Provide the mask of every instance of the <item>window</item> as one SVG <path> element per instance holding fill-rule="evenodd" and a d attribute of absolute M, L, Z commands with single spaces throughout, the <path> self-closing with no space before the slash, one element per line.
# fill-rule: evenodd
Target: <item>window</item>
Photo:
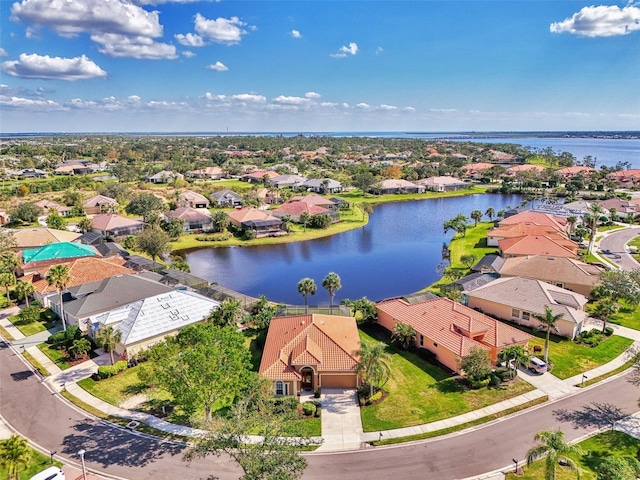
<path fill-rule="evenodd" d="M 520 318 L 520 310 L 513 308 L 512 311 L 512 317 L 516 318 Z"/>
<path fill-rule="evenodd" d="M 422 348 L 424 345 L 424 337 L 425 336 L 421 335 L 419 337 L 419 344 Z"/>
<path fill-rule="evenodd" d="M 284 385 L 282 381 L 276 381 L 275 386 L 275 394 L 279 396 L 280 396 L 284 395 Z"/>
<path fill-rule="evenodd" d="M 522 320 L 529 321 L 531 316 L 530 312 L 523 311 L 522 314 Z"/>

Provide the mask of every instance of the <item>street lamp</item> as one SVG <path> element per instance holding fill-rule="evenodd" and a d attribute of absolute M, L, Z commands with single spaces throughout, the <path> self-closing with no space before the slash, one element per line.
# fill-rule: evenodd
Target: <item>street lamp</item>
<path fill-rule="evenodd" d="M 581 383 L 583 387 L 584 383 L 585 379 L 589 378 L 584 374 L 582 376 L 582 381 Z"/>
<path fill-rule="evenodd" d="M 513 463 L 514 461 L 515 467 L 514 473 L 517 474 L 518 472 L 518 460 L 514 459 L 512 459 Z"/>
<path fill-rule="evenodd" d="M 379 442 L 382 440 L 383 434 L 381 430 L 379 433 Z"/>
<path fill-rule="evenodd" d="M 84 456 L 86 452 L 84 449 L 82 449 L 78 451 L 78 455 L 79 455 L 81 459 L 82 471 L 83 476 L 83 480 L 86 480 L 86 472 L 85 465 Z"/>

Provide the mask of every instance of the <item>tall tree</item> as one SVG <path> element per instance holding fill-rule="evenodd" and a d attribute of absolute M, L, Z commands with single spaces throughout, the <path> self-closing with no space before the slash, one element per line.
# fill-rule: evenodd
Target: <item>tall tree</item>
<path fill-rule="evenodd" d="M 587 224 L 590 231 L 590 240 L 588 246 L 588 251 L 589 255 L 592 251 L 595 240 L 597 234 L 597 230 L 600 218 L 604 212 L 603 207 L 595 203 L 590 206 L 589 211 L 587 218 Z"/>
<path fill-rule="evenodd" d="M 244 315 L 244 311 L 241 303 L 239 299 L 231 297 L 227 297 L 222 301 L 217 309 L 212 310 L 207 319 L 207 321 L 215 325 L 223 327 L 226 326 L 230 326 L 237 328 Z"/>
<path fill-rule="evenodd" d="M 92 230 L 92 223 L 90 218 L 87 217 L 83 217 L 77 224 L 77 229 L 82 233 L 86 233 Z"/>
<path fill-rule="evenodd" d="M 465 254 L 460 257 L 460 262 L 466 267 L 470 269 L 476 262 L 478 257 L 474 254 Z"/>
<path fill-rule="evenodd" d="M 306 232 L 307 225 L 309 222 L 311 218 L 310 214 L 309 213 L 305 211 L 306 212 L 302 212 L 299 217 L 299 221 L 303 224 L 303 231 Z"/>
<path fill-rule="evenodd" d="M 322 287 L 327 290 L 329 295 L 330 301 L 330 310 L 332 314 L 333 308 L 333 301 L 336 293 L 341 287 L 341 280 L 339 276 L 335 272 L 330 272 L 325 277 L 322 282 Z"/>
<path fill-rule="evenodd" d="M 526 455 L 527 464 L 529 465 L 539 458 L 546 456 L 545 463 L 545 480 L 556 480 L 556 467 L 561 460 L 565 468 L 576 471 L 577 477 L 580 478 L 579 469 L 575 461 L 567 455 L 575 454 L 582 455 L 582 451 L 579 446 L 570 444 L 566 441 L 563 430 L 544 430 L 537 433 L 533 439 L 541 443 L 531 448 Z"/>
<path fill-rule="evenodd" d="M 417 334 L 415 330 L 411 325 L 402 322 L 398 322 L 394 325 L 391 337 L 393 341 L 399 343 L 402 349 L 407 350 L 415 343 L 416 336 Z"/>
<path fill-rule="evenodd" d="M 307 295 L 315 295 L 317 290 L 317 286 L 312 278 L 307 277 L 302 279 L 298 283 L 297 288 L 299 293 L 303 296 L 305 304 L 305 313 L 308 313 L 308 302 Z"/>
<path fill-rule="evenodd" d="M 54 286 L 58 292 L 60 307 L 60 316 L 64 330 L 66 331 L 66 322 L 64 313 L 62 292 L 67 286 L 71 280 L 71 277 L 68 265 L 62 264 L 51 266 L 47 273 L 47 281 L 50 286 Z"/>
<path fill-rule="evenodd" d="M 135 237 L 138 250 L 139 250 L 149 255 L 155 262 L 155 260 L 171 250 L 170 239 L 167 233 L 161 230 L 153 228 L 145 228 L 142 232 Z"/>
<path fill-rule="evenodd" d="M 12 435 L 7 439 L 0 441 L 0 464 L 7 472 L 8 476 L 8 480 L 18 480 L 21 467 L 25 467 L 29 464 L 32 455 L 26 439 L 16 435 Z"/>
<path fill-rule="evenodd" d="M 373 212 L 373 208 L 370 203 L 366 202 L 365 202 L 357 204 L 359 209 L 360 209 L 362 213 L 362 218 L 364 222 L 365 215 L 366 215 L 370 216 Z"/>
<path fill-rule="evenodd" d="M 484 215 L 489 218 L 490 221 L 493 221 L 492 220 L 495 215 L 495 209 L 492 207 L 488 207 L 484 214 Z"/>
<path fill-rule="evenodd" d="M 498 354 L 498 360 L 505 363 L 510 373 L 510 377 L 514 378 L 519 367 L 527 365 L 529 358 L 523 346 L 514 344 L 505 346 Z"/>
<path fill-rule="evenodd" d="M 472 385 L 473 386 L 475 382 L 481 382 L 489 377 L 492 371 L 491 362 L 488 351 L 482 348 L 473 346 L 470 350 L 469 354 L 463 358 L 460 363 L 461 368 Z"/>
<path fill-rule="evenodd" d="M 374 388 L 381 388 L 386 383 L 390 376 L 391 372 L 390 362 L 391 358 L 389 354 L 386 350 L 386 345 L 382 342 L 373 342 L 369 343 L 363 343 L 357 354 L 360 358 L 358 363 L 357 370 L 365 382 L 369 384 L 370 390 L 370 396 L 374 394 Z"/>
<path fill-rule="evenodd" d="M 164 202 L 156 196 L 150 193 L 141 193 L 134 196 L 124 210 L 129 214 L 142 216 L 146 223 L 152 215 L 162 212 L 164 208 Z"/>
<path fill-rule="evenodd" d="M 454 217 L 444 222 L 443 221 L 443 225 L 444 233 L 446 233 L 450 230 L 454 230 L 458 234 L 464 237 L 466 235 L 467 223 L 467 218 L 464 214 L 459 214 Z"/>
<path fill-rule="evenodd" d="M 9 291 L 9 287 L 15 283 L 15 277 L 11 273 L 7 272 L 0 272 L 0 284 L 5 288 L 5 292 L 8 305 L 11 307 L 12 303 Z"/>
<path fill-rule="evenodd" d="M 0 252 L 0 272 L 5 272 L 9 273 L 13 276 L 15 284 L 16 277 L 15 273 L 21 263 L 19 258 L 13 251 L 8 250 Z"/>
<path fill-rule="evenodd" d="M 29 297 L 35 292 L 35 288 L 33 283 L 25 281 L 18 281 L 15 287 L 15 292 L 19 300 L 24 299 L 27 307 L 30 307 Z"/>
<path fill-rule="evenodd" d="M 115 362 L 114 357 L 114 353 L 117 343 L 121 341 L 122 337 L 122 331 L 117 329 L 113 328 L 113 326 L 106 326 L 98 331 L 96 335 L 96 341 L 104 350 L 110 354 L 110 358 L 112 366 Z"/>
<path fill-rule="evenodd" d="M 367 193 L 372 185 L 376 183 L 376 178 L 371 172 L 367 171 L 362 171 L 355 174 L 352 178 L 352 184 L 357 188 L 361 190 L 364 197 Z"/>
<path fill-rule="evenodd" d="M 619 304 L 610 298 L 602 298 L 597 304 L 594 310 L 592 315 L 597 318 L 603 321 L 602 332 L 604 333 L 606 329 L 608 320 L 619 311 Z"/>
<path fill-rule="evenodd" d="M 155 380 L 156 384 L 170 392 L 177 404 L 188 412 L 193 413 L 199 408 L 204 408 L 206 422 L 211 422 L 214 408 L 232 404 L 236 398 L 244 392 L 250 379 L 250 353 L 244 342 L 244 337 L 233 327 L 222 327 L 209 323 L 186 326 L 176 337 L 153 347 L 150 351 L 151 369 L 147 374 L 149 380 Z"/>
<path fill-rule="evenodd" d="M 470 215 L 470 218 L 474 220 L 474 227 L 477 227 L 478 222 L 481 221 L 481 220 L 483 216 L 482 212 L 479 210 L 473 210 Z"/>
<path fill-rule="evenodd" d="M 53 229 L 66 231 L 67 229 L 66 221 L 63 216 L 59 215 L 58 213 L 54 211 L 49 214 L 46 218 L 47 227 Z"/>
<path fill-rule="evenodd" d="M 553 310 L 547 305 L 545 305 L 545 314 L 533 314 L 533 317 L 540 322 L 545 329 L 546 333 L 545 341 L 544 354 L 544 361 L 548 363 L 548 353 L 549 349 L 550 333 L 552 329 L 558 332 L 557 321 L 563 318 L 563 314 L 561 313 L 554 315 Z"/>

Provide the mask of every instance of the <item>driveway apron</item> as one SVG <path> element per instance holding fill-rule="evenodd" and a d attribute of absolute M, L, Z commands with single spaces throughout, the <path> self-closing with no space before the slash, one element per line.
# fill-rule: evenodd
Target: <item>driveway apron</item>
<path fill-rule="evenodd" d="M 333 451 L 358 450 L 363 447 L 361 437 L 363 431 L 356 389 L 329 389 L 323 388 L 321 397 L 322 413 L 322 431 L 323 443 L 316 451 L 328 452 Z"/>

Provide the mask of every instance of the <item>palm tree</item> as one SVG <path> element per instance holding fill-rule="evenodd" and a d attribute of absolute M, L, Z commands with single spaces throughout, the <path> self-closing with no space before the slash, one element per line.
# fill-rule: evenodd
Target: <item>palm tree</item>
<path fill-rule="evenodd" d="M 474 227 L 477 227 L 478 222 L 481 220 L 483 215 L 481 211 L 479 210 L 473 210 L 470 215 L 470 218 L 474 220 Z"/>
<path fill-rule="evenodd" d="M 578 445 L 570 445 L 565 439 L 563 430 L 544 430 L 537 433 L 534 438 L 541 443 L 538 445 L 529 449 L 526 455 L 527 466 L 539 458 L 546 456 L 545 467 L 545 480 L 556 480 L 556 466 L 561 460 L 563 465 L 571 470 L 576 471 L 577 478 L 580 478 L 580 472 L 575 461 L 566 455 L 573 454 L 579 455 L 583 453 Z"/>
<path fill-rule="evenodd" d="M 317 290 L 317 286 L 312 278 L 306 277 L 299 281 L 297 287 L 299 293 L 303 296 L 305 304 L 305 313 L 308 313 L 308 304 L 307 295 L 315 295 Z"/>
<path fill-rule="evenodd" d="M 17 435 L 13 435 L 7 439 L 0 442 L 0 466 L 7 470 L 9 480 L 19 480 L 19 470 L 21 466 L 26 467 L 29 463 L 31 459 L 31 453 L 26 439 Z"/>
<path fill-rule="evenodd" d="M 14 252 L 10 251 L 5 251 L 0 254 L 0 271 L 9 273 L 13 276 L 15 284 L 16 277 L 15 272 L 21 264 L 20 260 Z"/>
<path fill-rule="evenodd" d="M 328 291 L 330 300 L 330 310 L 332 314 L 333 308 L 333 300 L 335 296 L 335 292 L 341 288 L 341 280 L 339 276 L 333 272 L 329 272 L 322 282 L 322 287 Z"/>
<path fill-rule="evenodd" d="M 399 343 L 404 350 L 408 350 L 410 346 L 414 343 L 417 335 L 415 329 L 410 325 L 402 322 L 398 322 L 394 325 L 391 337 L 393 341 Z"/>
<path fill-rule="evenodd" d="M 544 354 L 544 360 L 546 364 L 548 361 L 548 355 L 550 336 L 550 332 L 553 328 L 557 333 L 558 331 L 556 324 L 557 321 L 563 318 L 563 314 L 561 313 L 554 315 L 553 310 L 547 305 L 545 305 L 545 311 L 544 315 L 540 314 L 533 314 L 534 318 L 539 321 L 546 330 L 546 334 Z"/>
<path fill-rule="evenodd" d="M 529 362 L 529 356 L 527 355 L 523 346 L 513 344 L 515 345 L 509 345 L 503 348 L 498 354 L 498 360 L 505 363 L 510 372 L 511 379 L 513 378 L 518 368 L 525 365 Z"/>
<path fill-rule="evenodd" d="M 12 273 L 6 272 L 2 272 L 0 275 L 0 285 L 4 286 L 6 293 L 7 302 L 10 307 L 12 304 L 11 299 L 9 291 L 9 287 L 15 283 L 15 278 Z"/>
<path fill-rule="evenodd" d="M 50 286 L 55 286 L 59 294 L 60 308 L 60 317 L 62 321 L 63 328 L 66 332 L 66 323 L 64 315 L 62 292 L 67 286 L 71 280 L 71 276 L 69 272 L 69 267 L 66 265 L 60 264 L 51 267 L 48 272 L 47 277 L 47 281 Z"/>
<path fill-rule="evenodd" d="M 567 222 L 569 226 L 570 230 L 570 233 L 572 233 L 574 228 L 577 223 L 577 219 L 578 220 L 576 216 L 568 216 L 567 218 Z"/>
<path fill-rule="evenodd" d="M 99 330 L 96 335 L 96 341 L 106 352 L 110 353 L 111 364 L 114 365 L 114 353 L 117 343 L 121 341 L 122 336 L 122 332 L 113 328 L 113 326 L 108 326 Z"/>
<path fill-rule="evenodd" d="M 19 300 L 25 299 L 26 305 L 28 308 L 30 304 L 29 301 L 29 296 L 35 292 L 35 287 L 31 282 L 23 281 L 18 281 L 15 287 L 15 291 L 17 296 Z"/>
<path fill-rule="evenodd" d="M 602 298 L 598 303 L 595 308 L 593 312 L 593 316 L 602 320 L 603 322 L 602 333 L 604 333 L 607 325 L 607 321 L 609 320 L 611 316 L 616 314 L 620 308 L 619 304 L 610 298 Z"/>
<path fill-rule="evenodd" d="M 591 232 L 591 235 L 588 247 L 588 253 L 591 254 L 594 245 L 597 232 L 598 223 L 600 218 L 604 212 L 604 209 L 598 204 L 592 204 L 590 207 L 590 212 L 587 219 L 588 226 Z"/>
<path fill-rule="evenodd" d="M 212 310 L 206 320 L 216 325 L 224 327 L 225 326 L 232 326 L 237 327 L 238 323 L 242 320 L 244 313 L 240 300 L 233 297 L 227 297 L 222 301 L 217 309 Z"/>
<path fill-rule="evenodd" d="M 374 342 L 372 343 L 363 343 L 361 349 L 356 353 L 360 358 L 357 369 L 357 372 L 362 375 L 363 380 L 369 384 L 370 388 L 370 397 L 374 392 L 374 386 L 380 388 L 385 384 L 389 377 L 391 372 L 390 361 L 390 356 L 386 349 L 386 345 L 382 342 Z"/>
<path fill-rule="evenodd" d="M 303 225 L 304 230 L 302 231 L 306 232 L 307 225 L 311 217 L 309 213 L 305 211 L 301 213 L 299 219 L 300 221 Z"/>
<path fill-rule="evenodd" d="M 492 220 L 495 215 L 495 211 L 493 207 L 490 207 L 485 211 L 484 215 L 489 218 L 490 221 L 493 221 Z"/>

